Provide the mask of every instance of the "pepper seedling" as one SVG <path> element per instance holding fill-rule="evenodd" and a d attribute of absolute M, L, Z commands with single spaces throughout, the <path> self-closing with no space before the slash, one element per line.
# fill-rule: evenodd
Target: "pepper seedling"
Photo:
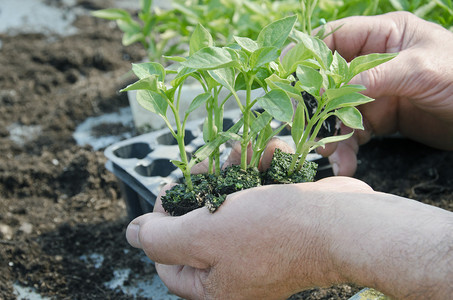
<path fill-rule="evenodd" d="M 309 152 L 328 143 L 341 141 L 350 137 L 353 133 L 337 135 L 316 139 L 323 123 L 330 117 L 335 117 L 352 129 L 363 129 L 361 112 L 355 107 L 374 100 L 360 93 L 366 87 L 349 84 L 350 80 L 359 73 L 392 59 L 397 54 L 371 54 L 357 57 L 349 63 L 336 52 L 332 53 L 325 43 L 320 39 L 294 29 L 298 17 L 290 16 L 271 23 L 261 30 L 256 40 L 246 37 L 234 36 L 235 42 L 223 47 L 216 46 L 212 36 L 202 25 L 198 25 L 191 36 L 188 57 L 174 56 L 167 57 L 178 64 L 177 70 L 166 68 L 158 63 L 146 63 L 134 65 L 132 69 L 139 80 L 121 91 L 137 90 L 137 100 L 142 106 L 162 117 L 178 144 L 181 160 L 172 162 L 182 171 L 187 189 L 193 192 L 193 185 L 190 173 L 192 166 L 208 158 L 210 174 L 220 175 L 220 145 L 231 139 L 239 141 L 241 145 L 241 160 L 240 167 L 244 172 L 249 168 L 256 168 L 267 143 L 286 126 L 291 126 L 291 135 L 296 147 L 287 171 L 288 177 L 301 170 Z M 185 150 L 184 137 L 186 123 L 189 114 L 204 105 L 206 114 L 203 133 L 206 144 L 194 153 L 189 161 Z M 196 79 L 203 88 L 203 93 L 194 96 L 186 111 L 181 111 L 180 106 L 181 87 L 188 78 Z M 223 108 L 231 95 L 243 117 L 230 129 L 223 131 Z M 308 93 L 317 102 L 310 112 L 301 94 Z M 289 36 L 297 43 L 282 59 L 281 52 L 288 42 Z M 263 89 L 264 96 L 252 98 L 252 89 Z M 278 128 L 272 129 L 271 122 L 274 118 L 282 123 Z M 171 111 L 176 127 L 172 127 L 167 111 Z M 245 90 L 245 99 L 241 100 L 238 94 L 239 90 Z M 225 97 L 220 97 L 220 90 L 226 90 L 230 93 Z M 253 151 L 252 157 L 248 157 L 248 148 L 251 143 Z M 297 103 L 295 112 L 291 98 Z M 171 81 L 167 82 L 167 75 L 172 75 Z M 254 108 L 261 107 L 261 113 Z"/>
<path fill-rule="evenodd" d="M 328 143 L 337 142 L 349 138 L 354 132 L 327 137 L 317 140 L 316 139 L 323 123 L 331 116 L 335 116 L 345 125 L 353 129 L 363 130 L 362 116 L 356 106 L 375 100 L 360 93 L 366 89 L 363 85 L 348 84 L 352 78 L 360 73 L 393 59 L 398 54 L 394 53 L 375 53 L 357 57 L 348 64 L 344 58 L 337 52 L 332 53 L 325 43 L 319 38 L 294 30 L 292 36 L 297 43 L 281 61 L 279 72 L 273 74 L 266 79 L 268 85 L 274 90 L 283 90 L 296 101 L 297 105 L 292 125 L 291 135 L 296 146 L 296 154 L 290 164 L 289 174 L 302 167 L 308 153 L 318 147 L 323 147 Z M 306 104 L 302 95 L 304 92 L 309 94 L 316 99 L 316 106 L 311 112 Z M 295 72 L 296 78 L 292 78 Z"/>

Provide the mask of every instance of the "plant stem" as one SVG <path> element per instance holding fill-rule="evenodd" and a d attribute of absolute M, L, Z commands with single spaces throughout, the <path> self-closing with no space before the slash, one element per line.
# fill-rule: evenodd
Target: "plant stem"
<path fill-rule="evenodd" d="M 193 190 L 193 183 L 192 183 L 190 170 L 188 167 L 188 162 L 187 155 L 185 151 L 184 137 L 184 133 L 183 135 L 181 140 L 178 140 L 178 144 L 182 162 L 183 162 L 185 166 L 183 170 L 182 170 L 185 180 L 187 188 L 191 191 Z"/>
<path fill-rule="evenodd" d="M 251 109 L 250 105 L 251 99 L 251 86 L 253 82 L 253 77 L 249 78 L 247 73 L 243 72 L 246 85 L 246 103 L 243 112 L 244 123 L 243 126 L 243 132 L 241 144 L 241 169 L 245 171 L 247 168 L 247 151 L 249 140 L 250 115 L 250 111 Z"/>
<path fill-rule="evenodd" d="M 208 142 L 213 140 L 215 135 L 213 123 L 213 104 L 208 101 L 206 104 L 207 111 L 207 115 L 208 131 L 209 129 L 208 136 Z M 209 155 L 208 160 L 208 173 L 212 175 L 213 169 L 214 152 Z"/>
<path fill-rule="evenodd" d="M 219 132 L 223 132 L 223 105 L 219 106 L 218 103 L 218 98 L 220 91 L 220 87 L 219 89 L 215 89 L 214 100 L 214 115 L 215 119 L 214 122 L 216 125 L 217 130 L 216 134 L 217 136 Z M 214 150 L 215 165 L 214 163 L 215 168 L 215 172 L 214 170 L 216 176 L 220 175 L 220 153 L 219 146 L 215 152 Z"/>
<path fill-rule="evenodd" d="M 305 151 L 304 147 L 306 143 L 308 136 L 307 132 L 308 133 L 313 125 L 309 123 L 304 131 L 304 133 L 296 148 L 295 154 L 292 159 L 291 162 L 288 172 L 289 176 L 290 175 L 297 169 L 295 167 L 299 160 L 299 158 Z"/>
<path fill-rule="evenodd" d="M 306 146 L 302 154 L 299 158 L 299 162 L 297 166 L 296 167 L 297 170 L 301 170 L 304 164 L 306 158 L 310 150 L 310 148 Z M 314 141 L 315 137 L 316 138 L 319 131 L 322 125 L 324 120 L 321 120 L 317 119 L 319 120 L 309 139 L 307 143 L 308 144 L 310 145 L 310 142 Z"/>
<path fill-rule="evenodd" d="M 314 125 L 319 120 L 321 109 L 320 105 L 318 105 L 318 107 L 315 113 L 311 119 L 307 119 L 309 120 L 306 127 L 305 128 L 303 135 L 299 142 L 296 146 L 296 150 L 291 162 L 288 172 L 290 176 L 296 169 L 296 165 L 299 161 L 303 165 L 304 160 L 305 162 L 306 155 L 307 157 L 309 147 L 306 146 L 308 142 L 310 133 Z M 316 137 L 316 135 L 313 136 Z"/>
<path fill-rule="evenodd" d="M 316 138 L 321 127 L 326 118 L 330 115 L 320 109 L 320 105 L 314 115 L 310 120 L 307 125 L 305 129 L 304 134 L 300 142 L 297 146 L 296 153 L 300 153 L 300 155 L 294 155 L 289 170 L 289 174 L 291 174 L 297 170 L 301 170 L 308 154 L 310 150 L 310 147 L 305 145 L 310 145 Z M 316 126 L 311 133 L 314 123 Z"/>
<path fill-rule="evenodd" d="M 174 116 L 177 129 L 175 138 L 176 138 L 178 144 L 181 160 L 184 166 L 181 170 L 185 179 L 187 188 L 192 191 L 193 189 L 193 184 L 191 179 L 190 168 L 188 168 L 188 161 L 187 154 L 185 150 L 185 144 L 184 140 L 185 132 L 185 126 L 182 126 L 179 114 L 179 95 L 178 97 L 177 104 L 176 108 L 170 101 L 169 105 L 172 111 Z"/>

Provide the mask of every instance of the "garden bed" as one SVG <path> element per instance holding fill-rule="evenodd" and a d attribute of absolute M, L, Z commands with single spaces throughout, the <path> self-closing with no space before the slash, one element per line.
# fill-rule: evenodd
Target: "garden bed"
<path fill-rule="evenodd" d="M 78 33 L 72 36 L 60 37 L 37 34 L 21 34 L 13 37 L 0 33 L 0 142 L 0 263 L 0 299 L 15 299 L 13 283 L 33 288 L 42 295 L 50 298 L 97 299 L 128 299 L 132 297 L 104 284 L 114 278 L 114 270 L 131 268 L 130 277 L 135 274 L 150 278 L 155 272 L 152 265 L 144 263 L 142 252 L 129 246 L 124 235 L 128 220 L 120 189 L 114 175 L 105 169 L 106 160 L 101 149 L 95 151 L 89 146 L 78 146 L 73 136 L 76 127 L 88 117 L 117 111 L 128 104 L 126 95 L 116 93 L 133 78 L 128 74 L 131 62 L 140 60 L 145 54 L 139 46 L 121 47 L 121 33 L 107 21 L 80 14 L 74 24 Z M 398 137 L 374 140 L 360 150 L 357 176 L 377 190 L 415 199 L 453 211 L 453 152 L 438 151 Z M 290 299 L 348 299 L 360 288 L 342 285 L 327 289 L 314 289 L 295 295 Z M 72 9 L 97 9 L 110 7 L 111 3 L 93 0 L 79 1 Z M 98 126 L 98 136 L 107 135 L 112 129 L 120 133 L 134 130 L 130 127 L 118 122 L 117 126 Z M 99 263 L 92 254 L 102 255 L 103 260 Z"/>

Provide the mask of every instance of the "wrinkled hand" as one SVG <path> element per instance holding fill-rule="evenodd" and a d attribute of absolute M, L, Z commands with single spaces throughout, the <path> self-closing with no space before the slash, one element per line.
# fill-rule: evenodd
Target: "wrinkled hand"
<path fill-rule="evenodd" d="M 330 258 L 331 237 L 326 229 L 330 227 L 334 214 L 333 210 L 329 209 L 334 201 L 332 195 L 336 193 L 339 185 L 347 193 L 363 194 L 372 191 L 367 185 L 354 179 L 337 177 L 315 183 L 268 186 L 246 190 L 230 195 L 216 213 L 210 214 L 206 208 L 200 208 L 180 217 L 171 217 L 164 213 L 159 201 L 156 204 L 155 212 L 138 217 L 129 226 L 127 233 L 128 241 L 134 246 L 142 249 L 155 262 L 159 276 L 172 292 L 189 299 L 285 299 L 299 290 L 313 286 L 328 285 L 341 280 Z"/>
<path fill-rule="evenodd" d="M 158 198 L 155 208 L 155 212 L 141 216 L 132 221 L 127 230 L 127 239 L 132 246 L 142 249 L 156 264 L 157 272 L 171 292 L 188 299 L 283 299 L 301 290 L 315 286 L 328 286 L 334 283 L 352 282 L 362 286 L 373 287 L 394 298 L 427 299 L 448 299 L 453 293 L 451 282 L 453 275 L 453 213 L 400 197 L 372 191 L 370 187 L 358 180 L 345 177 L 330 177 L 317 182 L 286 185 L 273 185 L 245 190 L 229 195 L 223 205 L 212 215 L 204 206 L 178 218 L 164 213 Z"/>
<path fill-rule="evenodd" d="M 353 175 L 356 168 L 356 155 L 359 145 L 366 143 L 374 135 L 384 135 L 399 132 L 407 137 L 434 147 L 453 150 L 453 33 L 436 24 L 425 21 L 409 13 L 402 11 L 379 16 L 367 17 L 352 17 L 328 23 L 326 32 L 341 25 L 340 29 L 324 40 L 332 50 L 337 50 L 348 62 L 357 56 L 376 52 L 385 53 L 400 52 L 397 57 L 386 63 L 358 75 L 350 82 L 354 84 L 363 84 L 367 89 L 364 94 L 377 100 L 359 107 L 364 118 L 365 131 L 356 131 L 352 138 L 327 147 L 319 152 L 325 156 L 329 155 L 335 171 L 338 175 Z M 342 128 L 344 133 L 348 128 Z"/>

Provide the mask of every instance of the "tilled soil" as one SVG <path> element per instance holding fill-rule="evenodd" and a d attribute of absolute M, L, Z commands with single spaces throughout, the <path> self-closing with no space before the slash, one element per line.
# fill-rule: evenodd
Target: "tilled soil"
<path fill-rule="evenodd" d="M 142 253 L 128 245 L 124 236 L 128 221 L 121 193 L 115 178 L 104 166 L 106 160 L 101 150 L 95 151 L 88 146 L 78 146 L 72 136 L 76 126 L 89 117 L 115 111 L 127 105 L 126 96 L 116 92 L 131 81 L 130 63 L 141 59 L 146 53 L 138 46 L 122 47 L 121 34 L 112 23 L 85 15 L 78 17 L 74 25 L 78 28 L 78 33 L 67 37 L 30 34 L 11 36 L 0 34 L 0 200 L 0 299 L 15 299 L 13 284 L 32 287 L 40 294 L 55 299 L 130 299 L 130 295 L 123 294 L 119 289 L 111 290 L 103 284 L 113 278 L 113 270 L 130 268 L 134 274 L 150 277 L 155 271 L 151 264 L 144 264 Z M 415 199 L 453 211 L 453 153 L 435 150 L 400 138 L 377 139 L 362 148 L 359 154 L 360 165 L 356 176 L 371 185 L 374 189 Z M 294 295 L 291 299 L 347 299 L 358 291 L 358 287 L 341 285 L 328 289 L 314 289 Z M 112 3 L 93 0 L 79 0 L 76 6 L 91 9 L 110 7 Z M 100 254 L 105 258 L 100 266 L 95 261 L 80 259 L 91 254 Z M 17 139 L 16 129 L 29 134 Z"/>

